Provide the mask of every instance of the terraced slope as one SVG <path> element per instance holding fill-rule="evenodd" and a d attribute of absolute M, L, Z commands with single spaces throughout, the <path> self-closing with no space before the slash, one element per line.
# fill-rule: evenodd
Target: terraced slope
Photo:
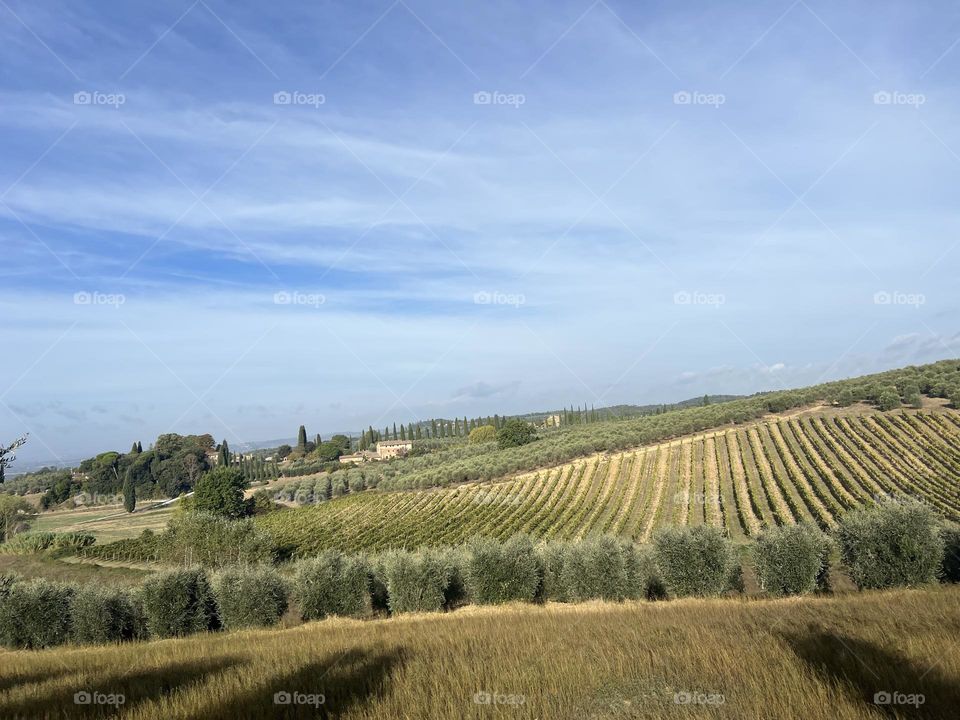
<path fill-rule="evenodd" d="M 519 531 L 539 537 L 567 539 L 607 533 L 644 542 L 662 525 L 706 524 L 726 528 L 733 539 L 745 539 L 772 525 L 808 520 L 829 529 L 843 512 L 884 495 L 908 495 L 924 499 L 950 520 L 960 520 L 960 412 L 940 409 L 889 413 L 817 411 L 774 418 L 614 454 L 598 455 L 506 480 L 419 491 L 360 493 L 327 503 L 264 516 L 258 521 L 295 554 L 308 554 L 329 547 L 357 550 L 454 544 L 475 534 L 504 538 Z"/>

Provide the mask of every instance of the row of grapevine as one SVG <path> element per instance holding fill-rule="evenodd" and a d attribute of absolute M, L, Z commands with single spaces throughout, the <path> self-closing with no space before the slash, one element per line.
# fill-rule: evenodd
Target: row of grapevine
<path fill-rule="evenodd" d="M 887 495 L 908 495 L 924 500 L 950 520 L 960 520 L 960 418 L 956 412 L 941 410 L 894 414 L 810 414 L 789 419 L 771 419 L 629 451 L 594 455 L 568 464 L 499 481 L 476 482 L 429 490 L 355 493 L 317 505 L 267 515 L 257 520 L 283 544 L 304 555 L 329 547 L 364 550 L 458 543 L 475 534 L 503 539 L 518 531 L 549 539 L 569 539 L 608 534 L 644 541 L 663 525 L 706 524 L 724 528 L 733 539 L 751 538 L 769 526 L 805 521 L 832 528 L 841 513 Z"/>

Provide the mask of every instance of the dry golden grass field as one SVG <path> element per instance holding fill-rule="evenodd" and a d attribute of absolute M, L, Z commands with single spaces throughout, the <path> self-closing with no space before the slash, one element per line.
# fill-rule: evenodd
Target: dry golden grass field
<path fill-rule="evenodd" d="M 451 613 L 369 621 L 329 620 L 280 629 L 213 634 L 138 644 L 0 652 L 0 718 L 115 716 L 158 720 L 290 717 L 331 717 L 373 720 L 400 718 L 477 718 L 602 719 L 702 717 L 776 719 L 953 718 L 960 707 L 960 586 L 767 601 L 728 599 L 462 609 Z M 123 705 L 74 704 L 75 694 L 87 692 L 124 697 Z M 276 704 L 286 694 L 308 704 Z M 898 704 L 880 704 L 887 694 Z"/>

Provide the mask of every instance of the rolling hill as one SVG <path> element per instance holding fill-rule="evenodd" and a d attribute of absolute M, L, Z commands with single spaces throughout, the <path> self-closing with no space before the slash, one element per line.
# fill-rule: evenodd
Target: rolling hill
<path fill-rule="evenodd" d="M 829 529 L 843 512 L 886 495 L 907 495 L 924 499 L 950 520 L 960 520 L 960 413 L 932 403 L 925 409 L 882 413 L 863 405 L 843 409 L 818 407 L 688 436 L 627 451 L 599 453 L 547 469 L 505 479 L 423 490 L 359 493 L 321 504 L 267 515 L 258 521 L 273 534 L 278 544 L 301 556 L 331 547 L 360 550 L 456 544 L 475 534 L 504 538 L 518 531 L 559 540 L 607 533 L 645 543 L 656 528 L 667 525 L 706 524 L 726 528 L 732 538 L 744 540 L 768 526 L 807 521 Z"/>

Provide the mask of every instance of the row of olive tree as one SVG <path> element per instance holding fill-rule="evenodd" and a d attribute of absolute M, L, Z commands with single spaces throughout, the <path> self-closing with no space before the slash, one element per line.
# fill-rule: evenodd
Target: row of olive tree
<path fill-rule="evenodd" d="M 303 620 L 315 620 L 330 616 L 365 617 L 378 610 L 395 614 L 450 609 L 466 603 L 621 601 L 631 599 L 718 595 L 743 589 L 740 557 L 733 543 L 717 528 L 700 526 L 660 530 L 649 548 L 608 537 L 540 543 L 520 534 L 502 542 L 480 537 L 461 547 L 387 552 L 376 556 L 350 555 L 332 550 L 294 564 L 290 578 L 269 564 L 232 565 L 211 574 L 197 566 L 152 575 L 137 591 L 71 586 L 40 580 L 25 582 L 0 575 L 0 642 L 7 646 L 33 648 L 68 642 L 110 642 L 148 637 L 174 637 L 202 631 L 274 625 L 294 601 Z M 960 530 L 943 527 L 929 507 L 915 501 L 891 501 L 844 515 L 832 537 L 809 525 L 784 526 L 763 532 L 751 549 L 759 587 L 771 595 L 803 594 L 828 589 L 829 559 L 836 544 L 845 569 L 859 588 L 884 588 L 960 580 Z"/>

